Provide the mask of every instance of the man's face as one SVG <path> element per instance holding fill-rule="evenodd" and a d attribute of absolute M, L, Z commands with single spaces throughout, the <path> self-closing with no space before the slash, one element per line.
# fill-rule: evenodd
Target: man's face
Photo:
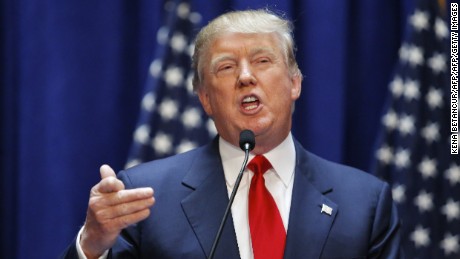
<path fill-rule="evenodd" d="M 274 33 L 268 34 L 225 33 L 211 43 L 209 51 L 203 58 L 202 85 L 198 92 L 200 100 L 207 114 L 212 117 L 220 136 L 232 144 L 238 146 L 240 132 L 245 129 L 251 129 L 256 134 L 256 146 L 255 153 L 265 153 L 278 145 L 288 134 L 291 128 L 291 111 L 293 103 L 300 96 L 301 82 L 300 75 L 294 76 L 289 72 L 281 47 L 280 41 Z"/>

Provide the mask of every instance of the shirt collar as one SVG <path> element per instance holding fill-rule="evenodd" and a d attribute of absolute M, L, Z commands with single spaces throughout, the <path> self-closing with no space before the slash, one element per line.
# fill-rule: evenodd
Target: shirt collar
<path fill-rule="evenodd" d="M 285 186 L 287 186 L 291 180 L 295 169 L 295 147 L 291 132 L 283 142 L 267 153 L 263 154 L 271 163 L 275 172 L 282 181 Z M 219 137 L 219 150 L 223 165 L 224 172 L 227 183 L 228 186 L 233 187 L 244 159 L 244 153 L 240 148 L 233 145 Z M 256 155 L 250 153 L 248 161 L 250 161 Z"/>

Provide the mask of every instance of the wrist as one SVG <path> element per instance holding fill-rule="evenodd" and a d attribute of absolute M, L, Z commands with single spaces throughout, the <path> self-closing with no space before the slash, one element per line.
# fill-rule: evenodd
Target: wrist
<path fill-rule="evenodd" d="M 88 259 L 97 259 L 99 258 L 107 252 L 106 249 L 99 249 L 93 245 L 98 242 L 91 241 L 91 236 L 86 227 L 85 228 L 85 224 L 81 230 L 80 237 L 78 241 L 82 251 L 86 257 Z"/>

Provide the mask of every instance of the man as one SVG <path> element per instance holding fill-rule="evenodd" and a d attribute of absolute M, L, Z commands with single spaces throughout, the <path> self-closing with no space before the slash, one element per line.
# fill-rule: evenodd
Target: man
<path fill-rule="evenodd" d="M 300 97 L 302 76 L 294 57 L 294 48 L 291 23 L 265 10 L 231 12 L 218 17 L 200 31 L 197 37 L 193 63 L 195 74 L 193 83 L 204 110 L 214 120 L 219 136 L 210 144 L 186 153 L 141 165 L 121 172 L 117 179 L 112 169 L 105 165 L 101 167 L 101 180 L 91 191 L 86 221 L 75 242 L 66 252 L 66 258 L 96 258 L 100 256 L 112 258 L 204 258 L 208 256 L 244 156 L 239 147 L 239 133 L 246 128 L 254 132 L 256 144 L 250 155 L 251 161 L 246 170 L 216 251 L 215 258 L 378 258 L 399 258 L 399 223 L 388 185 L 372 176 L 354 169 L 326 161 L 306 151 L 290 134 L 294 102 Z M 260 201 L 255 193 L 264 193 Z"/>

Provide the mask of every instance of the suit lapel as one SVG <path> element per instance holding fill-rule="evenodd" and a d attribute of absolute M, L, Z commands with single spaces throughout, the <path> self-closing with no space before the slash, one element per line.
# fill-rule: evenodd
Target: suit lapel
<path fill-rule="evenodd" d="M 211 145 L 206 146 L 203 150 L 203 153 L 199 154 L 192 167 L 183 180 L 183 184 L 193 190 L 182 202 L 182 207 L 187 218 L 206 256 L 208 256 L 225 210 L 229 200 L 222 165 L 219 154 L 217 137 Z M 219 243 L 216 249 L 215 258 L 239 258 L 239 254 L 233 222 L 230 214 L 227 220 Z"/>
<path fill-rule="evenodd" d="M 285 254 L 284 258 L 320 258 L 321 253 L 333 222 L 338 212 L 338 206 L 327 198 L 324 194 L 333 190 L 326 179 L 318 179 L 318 175 L 316 172 L 316 168 L 306 151 L 296 141 L 296 167 L 290 214 L 287 236 Z"/>

